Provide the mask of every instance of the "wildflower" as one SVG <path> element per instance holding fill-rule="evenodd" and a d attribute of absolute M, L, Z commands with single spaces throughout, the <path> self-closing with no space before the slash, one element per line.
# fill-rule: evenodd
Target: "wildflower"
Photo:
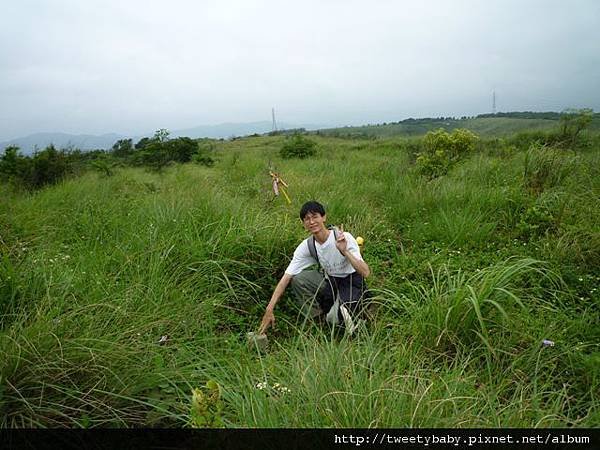
<path fill-rule="evenodd" d="M 257 383 L 255 387 L 260 390 L 263 390 L 267 388 L 268 387 L 268 383 L 265 381 L 263 382 L 261 382 Z"/>
<path fill-rule="evenodd" d="M 285 386 L 282 385 L 278 383 L 275 383 L 273 386 L 274 390 L 281 394 L 285 394 L 291 392 L 291 390 Z"/>
<path fill-rule="evenodd" d="M 545 347 L 553 347 L 555 345 L 554 341 L 548 340 L 549 339 L 545 339 L 543 340 L 542 341 L 542 346 Z"/>

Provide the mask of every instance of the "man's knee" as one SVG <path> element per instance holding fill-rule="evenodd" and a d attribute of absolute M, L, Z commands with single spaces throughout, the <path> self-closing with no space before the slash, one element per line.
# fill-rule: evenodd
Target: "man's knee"
<path fill-rule="evenodd" d="M 322 276 L 318 272 L 314 271 L 303 271 L 296 275 L 294 275 L 291 281 L 291 286 L 294 292 L 306 294 L 315 294 L 319 291 L 320 285 L 320 280 L 322 280 Z"/>

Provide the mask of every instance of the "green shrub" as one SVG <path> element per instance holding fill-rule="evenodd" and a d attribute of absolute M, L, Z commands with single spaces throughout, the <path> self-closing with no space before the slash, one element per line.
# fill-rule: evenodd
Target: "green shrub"
<path fill-rule="evenodd" d="M 593 110 L 589 108 L 584 108 L 582 109 L 568 109 L 562 112 L 560 120 L 560 136 L 565 145 L 569 145 L 572 147 L 576 145 L 581 132 L 587 128 L 591 123 L 593 119 Z"/>
<path fill-rule="evenodd" d="M 20 154 L 19 146 L 9 146 L 4 150 L 4 154 L 0 158 L 0 174 L 3 180 L 11 182 L 18 182 L 22 181 L 24 175 L 28 173 L 30 169 L 31 159 Z"/>
<path fill-rule="evenodd" d="M 179 137 L 179 138 L 170 140 L 162 143 L 163 146 L 167 154 L 169 160 L 182 163 L 188 162 L 192 160 L 192 156 L 198 151 L 198 145 L 195 141 L 188 137 Z"/>
<path fill-rule="evenodd" d="M 555 230 L 557 226 L 557 221 L 552 212 L 548 208 L 543 205 L 534 205 L 526 210 L 523 214 L 520 221 L 516 226 L 520 237 L 528 240 L 534 237 L 538 237 Z"/>
<path fill-rule="evenodd" d="M 466 155 L 472 153 L 478 140 L 478 136 L 466 129 L 456 129 L 450 134 L 442 129 L 435 131 L 431 131 L 426 134 L 423 140 L 423 150 L 417 157 L 416 162 L 419 172 L 424 175 L 433 178 L 446 174 L 451 166 Z"/>
<path fill-rule="evenodd" d="M 198 152 L 192 156 L 192 161 L 198 164 L 203 165 L 208 167 L 212 167 L 214 165 L 215 161 L 212 157 L 200 151 Z"/>
<path fill-rule="evenodd" d="M 90 162 L 90 166 L 99 172 L 104 176 L 109 177 L 114 175 L 114 169 L 117 164 L 108 157 L 104 156 L 105 157 L 100 157 Z"/>
<path fill-rule="evenodd" d="M 533 143 L 525 156 L 525 160 L 523 178 L 525 187 L 534 194 L 539 194 L 546 189 L 558 185 L 572 170 L 573 160 L 567 156 L 564 152 L 556 148 L 537 143 Z"/>
<path fill-rule="evenodd" d="M 295 134 L 286 140 L 280 151 L 280 155 L 284 158 L 307 158 L 316 155 L 316 142 L 313 141 L 299 134 Z"/>
<path fill-rule="evenodd" d="M 132 143 L 132 139 L 120 139 L 114 144 L 112 148 L 112 152 L 113 156 L 121 158 L 128 158 L 134 152 L 134 148 Z"/>
<path fill-rule="evenodd" d="M 163 170 L 171 161 L 167 150 L 162 142 L 152 140 L 139 151 L 135 155 L 135 161 L 137 164 L 146 166 L 152 170 L 159 172 Z"/>
<path fill-rule="evenodd" d="M 66 150 L 57 150 L 52 144 L 42 151 L 34 154 L 33 157 L 29 157 L 20 155 L 18 147 L 12 146 L 7 148 L 0 159 L 0 172 L 6 180 L 27 189 L 38 189 L 46 185 L 57 183 L 69 174 L 73 172 L 74 164 L 77 160 L 77 154 L 72 158 Z"/>

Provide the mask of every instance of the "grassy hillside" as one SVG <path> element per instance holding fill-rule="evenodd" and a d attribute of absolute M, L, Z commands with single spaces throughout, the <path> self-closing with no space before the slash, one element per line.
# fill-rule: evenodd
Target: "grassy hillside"
<path fill-rule="evenodd" d="M 595 138 L 587 149 L 527 152 L 494 141 L 484 144 L 445 176 L 429 181 L 415 171 L 412 143 L 399 138 L 368 141 L 316 137 L 320 154 L 308 160 L 282 160 L 278 154 L 285 138 L 274 136 L 217 143 L 214 168 L 190 164 L 170 166 L 161 174 L 123 167 L 109 178 L 91 172 L 30 195 L 0 185 L 0 318 L 0 421 L 2 427 L 189 426 L 193 389 L 205 390 L 196 400 L 206 407 L 202 424 L 247 427 L 502 427 L 600 426 L 600 271 L 600 143 Z M 270 352 L 261 355 L 246 346 L 245 333 L 257 328 L 272 290 L 305 232 L 297 215 L 302 202 L 314 198 L 326 204 L 329 221 L 365 238 L 364 256 L 373 271 L 369 283 L 376 293 L 374 318 L 351 339 L 332 334 L 328 328 L 302 322 L 286 296 L 276 308 L 277 327 L 270 335 Z M 289 184 L 292 205 L 272 195 L 268 170 L 270 161 Z M 219 386 L 219 400 L 204 386 L 211 380 Z"/>
<path fill-rule="evenodd" d="M 494 117 L 476 117 L 472 118 L 454 119 L 450 118 L 442 119 L 418 119 L 414 121 L 407 120 L 396 123 L 336 128 L 318 131 L 325 136 L 347 136 L 356 138 L 367 137 L 388 138 L 398 136 L 420 136 L 430 131 L 442 128 L 449 131 L 459 128 L 466 128 L 484 137 L 506 137 L 519 132 L 551 131 L 559 128 L 559 119 L 532 118 Z M 596 114 L 590 126 L 590 130 L 600 131 L 600 116 Z"/>

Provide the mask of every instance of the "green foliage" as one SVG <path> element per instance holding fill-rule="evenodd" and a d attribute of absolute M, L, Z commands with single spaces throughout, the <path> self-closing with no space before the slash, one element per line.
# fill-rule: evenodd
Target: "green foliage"
<path fill-rule="evenodd" d="M 121 139 L 114 144 L 112 148 L 112 152 L 113 156 L 120 158 L 128 158 L 133 154 L 134 150 L 132 143 L 132 139 Z"/>
<path fill-rule="evenodd" d="M 166 142 L 169 138 L 170 133 L 167 129 L 161 128 L 155 132 L 154 137 L 153 135 L 153 140 L 160 142 Z"/>
<path fill-rule="evenodd" d="M 137 150 L 134 155 L 134 162 L 139 165 L 144 165 L 155 171 L 161 172 L 165 167 L 174 162 L 179 163 L 185 163 L 191 161 L 193 156 L 198 150 L 198 145 L 195 141 L 188 137 L 181 137 L 169 140 L 169 132 L 164 129 L 157 130 L 153 138 L 143 142 L 141 140 L 136 147 Z"/>
<path fill-rule="evenodd" d="M 309 139 L 300 134 L 295 134 L 286 139 L 280 151 L 280 156 L 287 159 L 292 158 L 307 158 L 316 155 L 316 142 Z"/>
<path fill-rule="evenodd" d="M 116 162 L 112 161 L 107 157 L 99 158 L 91 161 L 90 165 L 99 172 L 105 176 L 109 177 L 114 175 L 114 169 L 116 166 Z"/>
<path fill-rule="evenodd" d="M 162 142 L 164 149 L 168 156 L 169 160 L 180 163 L 185 163 L 191 161 L 192 157 L 198 150 L 198 145 L 195 141 L 188 137 L 181 137 L 179 138 Z"/>
<path fill-rule="evenodd" d="M 168 153 L 164 145 L 159 141 L 153 140 L 145 145 L 142 150 L 135 153 L 135 160 L 137 164 L 145 166 L 157 172 L 161 172 L 171 161 Z"/>
<path fill-rule="evenodd" d="M 501 344 L 491 340 L 490 329 L 506 322 L 511 307 L 525 308 L 523 302 L 516 293 L 511 291 L 519 278 L 530 271 L 539 271 L 540 261 L 526 259 L 517 261 L 506 261 L 480 271 L 468 278 L 461 270 L 453 274 L 447 266 L 443 266 L 436 272 L 432 270 L 432 282 L 431 287 L 424 289 L 419 285 L 413 285 L 415 301 L 425 302 L 425 308 L 417 310 L 419 315 L 424 314 L 417 320 L 425 319 L 431 327 L 419 330 L 425 332 L 436 346 L 456 345 L 458 341 L 463 344 L 478 342 L 484 345 L 491 355 L 496 355 L 495 347 Z"/>
<path fill-rule="evenodd" d="M 51 145 L 44 150 L 35 154 L 32 160 L 32 167 L 29 184 L 33 187 L 38 188 L 47 184 L 53 184 L 63 179 L 68 174 L 70 169 L 66 152 L 57 150 Z"/>
<path fill-rule="evenodd" d="M 213 380 L 208 380 L 204 389 L 193 389 L 192 396 L 190 418 L 192 428 L 218 428 L 224 426 L 222 415 L 223 413 L 223 403 L 221 399 L 221 388 L 217 382 Z"/>
<path fill-rule="evenodd" d="M 135 149 L 138 150 L 143 150 L 152 140 L 153 139 L 146 137 L 142 137 L 135 145 Z"/>
<path fill-rule="evenodd" d="M 12 263 L 7 254 L 0 253 L 0 331 L 10 320 L 11 316 L 17 312 L 15 306 L 20 296 L 19 287 L 19 276 L 18 272 Z"/>
<path fill-rule="evenodd" d="M 484 149 L 454 166 L 452 175 L 430 182 L 410 168 L 410 151 L 424 148 L 418 139 L 405 140 L 347 141 L 319 136 L 312 137 L 329 158 L 282 162 L 282 172 L 293 191 L 292 205 L 269 202 L 265 194 L 271 186 L 263 168 L 277 155 L 284 138 L 263 136 L 219 143 L 212 171 L 191 164 L 176 164 L 160 175 L 135 167 L 125 167 L 106 178 L 90 173 L 30 195 L 0 184 L 0 249 L 0 292 L 3 326 L 0 336 L 0 427 L 15 427 L 411 427 L 593 427 L 598 423 L 600 376 L 598 365 L 600 256 L 599 141 L 579 154 L 553 148 L 571 169 L 532 197 L 523 180 L 525 154 L 518 149 L 499 156 L 506 142 L 477 144 Z M 305 232 L 297 218 L 297 206 L 310 197 L 326 203 L 330 221 L 366 239 L 362 254 L 372 269 L 368 284 L 376 291 L 374 319 L 360 328 L 352 339 L 331 335 L 328 327 L 303 322 L 286 295 L 276 307 L 277 327 L 269 330 L 270 352 L 261 355 L 248 350 L 243 334 L 257 328 L 270 295 Z M 542 347 L 543 338 L 555 341 L 555 347 Z M 201 387 L 193 399 L 192 387 Z"/>
<path fill-rule="evenodd" d="M 525 211 L 516 227 L 520 237 L 529 240 L 534 237 L 539 237 L 556 230 L 557 224 L 557 220 L 549 209 L 543 205 L 533 205 Z"/>
<path fill-rule="evenodd" d="M 424 175 L 430 178 L 435 178 L 446 174 L 451 166 L 467 155 L 473 152 L 478 138 L 475 134 L 465 129 L 456 129 L 450 134 L 442 129 L 425 134 L 423 141 L 423 150 L 417 157 L 416 162 L 419 172 Z"/>
<path fill-rule="evenodd" d="M 575 144 L 581 132 L 591 124 L 594 115 L 592 109 L 588 108 L 584 108 L 582 109 L 567 109 L 561 114 L 560 121 L 560 136 L 568 143 L 572 146 Z"/>
<path fill-rule="evenodd" d="M 30 159 L 21 155 L 20 152 L 19 147 L 15 146 L 10 146 L 5 149 L 3 154 L 0 158 L 0 173 L 4 180 L 12 182 L 19 182 L 29 173 L 30 167 Z"/>
<path fill-rule="evenodd" d="M 215 163 L 215 161 L 212 157 L 207 154 L 200 152 L 198 152 L 192 156 L 192 161 L 198 164 L 203 165 L 208 167 L 212 167 Z"/>
<path fill-rule="evenodd" d="M 546 189 L 556 186 L 574 169 L 575 162 L 573 158 L 557 148 L 534 143 L 526 153 L 524 165 L 523 178 L 524 185 L 528 190 L 534 194 L 539 194 Z"/>
<path fill-rule="evenodd" d="M 65 150 L 57 150 L 52 144 L 45 149 L 34 154 L 33 157 L 21 157 L 13 148 L 7 153 L 3 157 L 0 171 L 5 171 L 10 172 L 10 177 L 19 184 L 27 189 L 38 189 L 46 185 L 54 184 L 63 179 L 73 170 L 73 166 L 68 154 Z"/>
<path fill-rule="evenodd" d="M 198 149 L 196 153 L 192 157 L 192 161 L 198 164 L 203 165 L 208 167 L 212 167 L 215 163 L 215 159 L 211 155 L 214 151 L 214 144 L 210 141 L 204 142 L 200 141 L 198 144 Z"/>

